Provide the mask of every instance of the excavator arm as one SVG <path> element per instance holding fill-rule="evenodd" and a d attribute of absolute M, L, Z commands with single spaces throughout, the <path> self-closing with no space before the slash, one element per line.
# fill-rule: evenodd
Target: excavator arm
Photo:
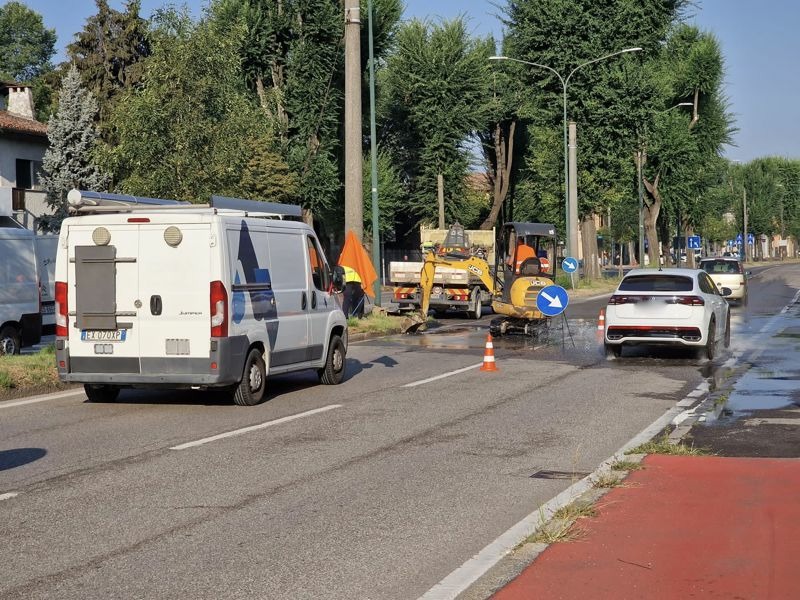
<path fill-rule="evenodd" d="M 487 261 L 473 256 L 462 259 L 456 259 L 438 256 L 432 252 L 427 254 L 420 275 L 421 307 L 420 315 L 424 323 L 430 304 L 431 295 L 434 284 L 434 279 L 437 267 L 449 267 L 468 271 L 480 279 L 493 296 L 499 292 L 499 285 L 491 273 Z"/>

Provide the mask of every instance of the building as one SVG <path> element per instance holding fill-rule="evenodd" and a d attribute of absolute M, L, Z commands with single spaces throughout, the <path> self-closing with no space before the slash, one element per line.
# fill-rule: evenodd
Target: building
<path fill-rule="evenodd" d="M 39 181 L 39 175 L 44 154 L 48 146 L 47 126 L 34 118 L 34 107 L 31 87 L 11 82 L 0 82 L 0 210 L 7 216 L 12 216 L 25 227 L 36 230 L 37 218 L 49 212 Z M 10 206 L 10 214 L 5 214 Z"/>

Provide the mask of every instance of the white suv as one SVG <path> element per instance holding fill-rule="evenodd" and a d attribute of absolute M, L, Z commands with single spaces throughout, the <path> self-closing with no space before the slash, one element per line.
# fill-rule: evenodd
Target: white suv
<path fill-rule="evenodd" d="M 731 293 L 726 287 L 720 292 L 707 273 L 698 269 L 682 269 L 644 270 L 630 270 L 609 300 L 606 312 L 604 340 L 607 357 L 620 357 L 623 346 L 642 345 L 671 345 L 697 348 L 700 355 L 713 359 L 718 341 L 723 340 L 726 348 L 730 341 L 730 322 L 729 307 L 723 296 Z"/>

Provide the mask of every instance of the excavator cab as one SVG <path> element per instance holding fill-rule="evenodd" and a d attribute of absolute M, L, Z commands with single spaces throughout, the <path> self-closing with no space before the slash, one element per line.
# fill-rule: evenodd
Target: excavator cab
<path fill-rule="evenodd" d="M 518 279 L 543 278 L 554 280 L 557 239 L 555 227 L 551 224 L 510 222 L 504 225 L 500 233 L 495 260 L 495 272 L 502 275 L 503 288 L 502 302 L 514 305 L 511 294 Z"/>

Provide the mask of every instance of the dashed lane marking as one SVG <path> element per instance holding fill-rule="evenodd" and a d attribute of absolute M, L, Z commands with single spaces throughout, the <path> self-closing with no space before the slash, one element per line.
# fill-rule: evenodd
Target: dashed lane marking
<path fill-rule="evenodd" d="M 13 498 L 19 495 L 19 493 L 17 492 L 6 492 L 8 493 L 4 493 L 0 494 L 0 501 L 1 501 Z"/>
<path fill-rule="evenodd" d="M 463 368 L 453 371 L 445 373 L 425 379 L 406 384 L 401 387 L 414 387 L 428 383 L 465 372 L 479 367 L 484 363 L 479 363 L 474 365 Z"/>
<path fill-rule="evenodd" d="M 0 409 L 4 409 L 19 406 L 49 401 L 74 396 L 83 395 L 84 393 L 83 389 L 68 391 L 32 397 L 17 401 L 0 402 Z"/>
<path fill-rule="evenodd" d="M 281 424 L 316 414 L 329 411 L 343 406 L 339 404 L 333 404 L 273 420 L 263 423 L 234 430 L 208 437 L 178 445 L 170 448 L 172 450 L 182 450 L 202 445 L 223 439 L 240 435 L 254 431 Z"/>

